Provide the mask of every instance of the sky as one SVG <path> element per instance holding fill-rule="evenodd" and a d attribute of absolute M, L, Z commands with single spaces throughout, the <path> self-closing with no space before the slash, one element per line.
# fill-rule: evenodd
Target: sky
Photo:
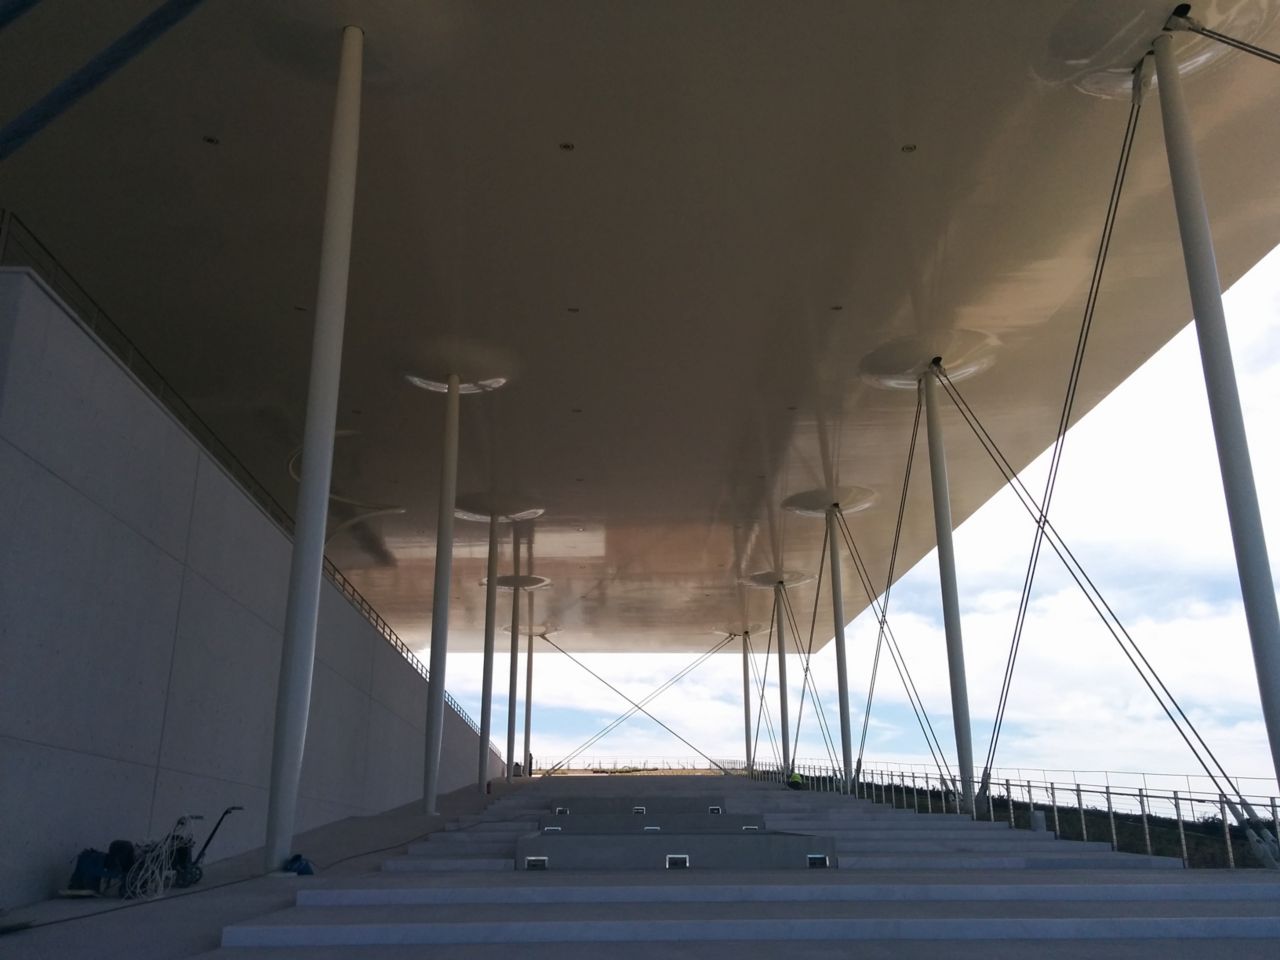
<path fill-rule="evenodd" d="M 1191 324 L 1070 430 L 1050 518 L 1231 775 L 1273 779 L 1242 607 L 1194 331 Z M 1044 550 L 995 764 L 1012 770 L 1199 772 L 1195 761 L 1055 556 Z M 1005 489 L 956 530 L 955 538 L 975 759 L 985 757 L 1034 528 L 1015 498 Z M 1280 573 L 1280 457 L 1271 420 L 1280 408 L 1280 254 L 1278 247 L 1226 293 L 1224 300 L 1273 570 Z M 935 552 L 930 552 L 893 587 L 889 619 L 937 734 L 953 759 L 954 745 Z M 536 657 L 532 752 L 540 763 L 563 759 L 628 708 L 623 700 L 562 655 Z M 742 759 L 744 748 L 741 656 L 715 656 L 646 708 L 711 758 Z M 929 763 L 928 753 L 897 676 L 883 661 L 867 738 L 865 766 Z M 698 754 L 653 722 L 637 715 L 582 754 L 577 762 L 676 762 Z M 593 654 L 579 658 L 634 699 L 647 695 L 697 656 L 686 654 Z M 851 623 L 847 636 L 855 751 L 878 626 L 870 610 Z M 474 717 L 479 715 L 481 657 L 458 653 L 449 659 L 448 689 Z M 834 644 L 827 644 L 810 665 L 839 751 Z M 799 725 L 798 758 L 824 764 L 828 756 L 809 701 Z M 493 709 L 494 741 L 506 741 L 505 658 Z M 1031 491 L 1040 492 L 1049 458 L 1046 452 L 1021 474 Z M 800 697 L 801 667 L 792 656 L 789 683 L 793 731 Z M 776 724 L 776 664 L 770 664 L 767 698 Z M 1245 786 L 1246 792 L 1275 793 L 1274 779 Z M 766 733 L 760 733 L 758 757 L 773 756 Z M 763 638 L 757 638 L 759 666 L 764 667 Z M 915 476 L 927 477 L 922 455 Z M 948 443 L 977 442 L 957 434 Z"/>

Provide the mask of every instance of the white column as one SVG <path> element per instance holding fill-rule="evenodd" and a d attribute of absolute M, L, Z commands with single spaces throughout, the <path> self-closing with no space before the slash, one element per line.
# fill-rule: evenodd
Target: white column
<path fill-rule="evenodd" d="M 1280 621 L 1222 302 L 1220 282 L 1194 145 L 1194 141 L 1173 49 L 1174 35 L 1165 32 L 1154 43 L 1159 93 L 1167 154 L 1206 387 L 1247 625 L 1249 630 L 1263 714 L 1276 776 L 1280 779 Z"/>
<path fill-rule="evenodd" d="M 309 710 L 339 387 L 354 212 L 361 102 L 363 31 L 352 25 L 343 30 L 330 151 L 302 461 L 275 715 L 264 868 L 275 871 L 290 856 Z"/>
<path fill-rule="evenodd" d="M 957 758 L 962 787 L 961 809 L 972 814 L 973 782 L 973 768 L 971 732 L 958 595 L 949 488 L 944 442 L 938 406 L 936 374 L 932 365 L 922 378 L 926 413 L 927 433 L 943 612 Z"/>
<path fill-rule="evenodd" d="M 440 484 L 432 607 L 432 623 L 427 704 L 423 810 L 430 815 L 436 813 L 440 763 L 443 737 L 449 610 L 458 452 L 460 403 L 459 376 L 453 373 L 448 378 Z"/>
<path fill-rule="evenodd" d="M 749 652 L 749 630 L 742 636 L 743 699 L 745 747 L 744 756 L 748 772 L 752 772 L 754 765 L 754 759 L 752 755 L 752 707 Z"/>
<path fill-rule="evenodd" d="M 484 639 L 478 778 L 478 788 L 481 795 L 486 792 L 489 776 L 491 721 L 495 644 L 497 585 L 498 537 L 498 519 L 496 515 L 490 515 L 486 585 Z"/>
<path fill-rule="evenodd" d="M 512 610 L 510 640 L 510 661 L 509 694 L 506 754 L 506 769 L 505 778 L 508 782 L 512 781 L 515 758 L 516 728 L 516 697 L 518 685 L 519 643 L 519 611 L 521 595 L 518 587 L 512 587 Z M 513 522 L 512 527 L 513 551 L 513 576 L 518 578 L 520 574 L 520 548 L 519 525 Z"/>
<path fill-rule="evenodd" d="M 782 748 L 784 775 L 790 775 L 792 766 L 789 733 L 789 717 L 786 663 L 785 629 L 786 611 L 783 585 L 780 580 L 775 586 L 775 598 L 778 650 L 779 707 L 780 715 L 780 733 Z"/>
<path fill-rule="evenodd" d="M 527 638 L 524 728 L 523 772 L 526 777 L 531 776 L 531 729 L 533 690 L 534 638 L 533 630 L 534 624 L 534 595 L 531 589 L 527 597 Z M 527 533 L 526 542 L 528 574 L 533 575 L 533 530 L 531 526 Z"/>
<path fill-rule="evenodd" d="M 839 548 L 838 504 L 834 504 L 827 510 L 827 518 L 829 549 L 830 583 L 832 598 L 841 737 L 844 790 L 849 791 L 853 766 L 846 649 L 845 644 L 845 618 L 842 591 L 841 562 L 842 552 Z"/>

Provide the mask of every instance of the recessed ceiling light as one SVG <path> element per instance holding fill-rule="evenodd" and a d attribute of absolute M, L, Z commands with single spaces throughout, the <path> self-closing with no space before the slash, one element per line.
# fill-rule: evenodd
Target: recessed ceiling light
<path fill-rule="evenodd" d="M 842 305 L 834 305 L 829 308 L 833 311 L 840 311 L 843 309 Z"/>
<path fill-rule="evenodd" d="M 578 483 L 584 482 L 584 478 L 580 477 L 576 478 L 575 477 L 575 482 L 580 482 Z"/>
<path fill-rule="evenodd" d="M 913 143 L 904 144 L 901 148 L 901 152 L 906 153 L 914 153 L 917 149 L 917 145 Z"/>
<path fill-rule="evenodd" d="M 201 138 L 205 144 L 212 145 L 219 145 L 221 140 L 217 137 L 212 135 L 207 135 Z"/>
<path fill-rule="evenodd" d="M 580 308 L 575 306 L 567 307 L 567 311 L 570 313 L 576 314 L 580 312 Z"/>
<path fill-rule="evenodd" d="M 581 414 L 583 412 L 582 408 L 571 408 L 571 413 L 577 414 Z"/>
<path fill-rule="evenodd" d="M 362 415 L 363 410 L 356 408 L 351 409 L 351 414 L 356 415 Z"/>
<path fill-rule="evenodd" d="M 793 412 L 797 410 L 796 406 L 793 405 L 786 408 L 789 411 Z"/>
<path fill-rule="evenodd" d="M 572 142 L 566 141 L 559 144 L 559 149 L 566 152 L 572 152 L 575 148 L 575 144 Z"/>

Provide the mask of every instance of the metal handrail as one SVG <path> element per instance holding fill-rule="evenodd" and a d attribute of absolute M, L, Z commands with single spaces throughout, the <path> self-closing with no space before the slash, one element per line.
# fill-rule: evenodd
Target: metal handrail
<path fill-rule="evenodd" d="M 974 819 L 1007 821 L 1010 828 L 1046 829 L 1071 839 L 1109 841 L 1114 851 L 1123 844 L 1119 821 L 1130 835 L 1140 827 L 1141 842 L 1129 837 L 1128 845 L 1150 856 L 1156 853 L 1152 834 L 1176 830 L 1178 855 L 1186 867 L 1207 855 L 1195 841 L 1222 845 L 1222 857 L 1213 864 L 1236 868 L 1237 858 L 1251 851 L 1259 861 L 1267 862 L 1259 846 L 1251 846 L 1245 829 L 1231 826 L 1228 796 L 1211 791 L 1170 789 L 1046 779 L 993 778 L 981 805 L 969 815 Z M 863 769 L 858 780 L 850 782 L 850 793 L 859 799 L 888 804 L 920 814 L 940 813 L 962 815 L 960 799 L 953 780 L 939 776 L 936 770 L 877 769 Z M 790 772 L 799 773 L 809 789 L 838 793 L 846 792 L 842 774 L 828 764 L 797 761 Z M 1236 799 L 1247 799 L 1262 819 L 1251 822 L 1258 832 L 1275 831 L 1280 822 L 1280 797 L 1254 793 Z M 760 761 L 749 767 L 742 760 L 722 761 L 726 771 L 781 784 L 790 774 L 774 761 Z M 1037 814 L 1043 817 L 1043 827 L 1037 821 Z"/>
<path fill-rule="evenodd" d="M 1057 768 L 1038 766 L 1019 767 L 992 767 L 991 781 L 1013 780 L 1020 783 L 1029 777 L 1045 781 L 1108 785 L 1114 788 L 1142 786 L 1146 790 L 1158 789 L 1173 790 L 1175 783 L 1180 790 L 1214 793 L 1211 779 L 1203 774 L 1129 770 Z M 1265 796 L 1280 789 L 1280 785 L 1273 777 L 1239 776 L 1231 778 L 1238 786 L 1251 791 L 1251 795 Z M 878 769 L 922 775 L 931 771 L 936 775 L 937 767 L 929 762 L 908 762 L 876 760 Z M 803 762 L 821 765 L 828 763 L 824 759 L 807 759 Z M 981 780 L 981 770 L 975 770 L 975 781 Z"/>
<path fill-rule="evenodd" d="M 130 339 L 22 221 L 12 211 L 0 210 L 0 265 L 26 267 L 35 271 L 67 304 L 73 317 L 174 417 L 256 505 L 289 539 L 293 539 L 294 519 L 140 351 Z M 325 556 L 323 564 L 324 573 L 342 594 L 426 681 L 430 682 L 429 670 L 330 559 Z M 481 730 L 478 724 L 446 689 L 445 700 L 478 736 Z M 490 746 L 500 757 L 501 752 L 491 739 Z"/>

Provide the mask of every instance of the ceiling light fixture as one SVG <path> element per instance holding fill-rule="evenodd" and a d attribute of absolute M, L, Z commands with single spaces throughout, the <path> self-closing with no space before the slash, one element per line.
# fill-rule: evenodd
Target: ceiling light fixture
<path fill-rule="evenodd" d="M 508 380 L 504 377 L 493 378 L 459 384 L 459 394 L 475 394 L 494 391 L 505 385 Z M 448 383 L 429 379 L 412 374 L 405 373 L 404 377 L 407 382 L 416 387 L 436 393 L 448 393 Z"/>

